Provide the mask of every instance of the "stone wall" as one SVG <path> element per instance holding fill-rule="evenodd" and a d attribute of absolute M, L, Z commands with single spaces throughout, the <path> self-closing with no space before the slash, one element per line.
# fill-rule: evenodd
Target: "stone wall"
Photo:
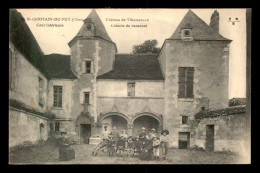
<path fill-rule="evenodd" d="M 214 151 L 224 151 L 241 152 L 246 149 L 244 148 L 246 140 L 247 140 L 246 135 L 246 115 L 247 114 L 244 113 L 240 114 L 236 114 L 225 116 L 206 118 L 199 120 L 198 125 L 195 127 L 196 131 L 196 142 L 193 144 L 205 149 L 206 147 L 206 126 L 209 125 L 214 125 L 214 132 L 215 130 L 214 139 Z"/>
<path fill-rule="evenodd" d="M 9 90 L 9 97 L 10 99 L 14 99 L 23 103 L 31 107 L 32 108 L 39 110 L 41 112 L 45 112 L 47 109 L 47 88 L 48 82 L 45 76 L 37 69 L 14 47 L 12 43 L 9 43 L 9 48 L 11 49 L 12 53 L 12 62 L 10 62 L 9 66 L 11 74 L 10 76 L 11 80 L 11 84 Z M 43 104 L 42 107 L 39 103 L 39 76 L 43 81 Z"/>
<path fill-rule="evenodd" d="M 209 101 L 206 105 L 209 109 L 218 109 L 227 107 L 228 103 L 228 81 L 229 61 L 228 42 L 220 41 L 196 41 L 184 42 L 181 40 L 166 40 L 161 53 L 158 59 L 161 65 L 162 71 L 165 77 L 164 96 L 165 96 L 164 111 L 164 128 L 169 129 L 171 138 L 170 146 L 178 147 L 178 132 L 191 132 L 191 145 L 193 140 L 194 142 L 192 129 L 190 125 L 181 126 L 182 115 L 188 116 L 191 123 L 194 119 L 194 115 L 199 111 L 201 107 L 205 105 L 205 100 Z M 194 67 L 194 83 L 193 90 L 194 98 L 178 98 L 178 67 Z"/>
<path fill-rule="evenodd" d="M 10 72 L 9 76 L 10 80 L 9 95 L 9 99 L 17 100 L 17 101 L 22 103 L 29 107 L 42 113 L 47 112 L 47 90 L 48 82 L 45 76 L 37 69 L 15 48 L 11 42 L 9 42 L 9 47 L 11 51 L 12 58 L 9 59 L 10 65 L 9 63 Z M 45 141 L 48 137 L 49 131 L 49 126 L 46 119 L 38 116 L 34 114 L 12 108 L 9 108 L 9 147 L 11 147 L 22 144 L 25 142 L 37 143 L 41 139 Z M 39 78 L 41 78 L 43 82 L 43 86 L 42 95 L 43 101 L 41 106 L 39 103 Z M 41 122 L 43 125 L 42 131 L 40 134 L 40 126 Z"/>
<path fill-rule="evenodd" d="M 21 145 L 26 142 L 30 142 L 34 144 L 35 144 L 40 140 L 46 141 L 48 138 L 49 130 L 49 126 L 47 120 L 43 118 L 41 118 L 36 115 L 22 111 L 13 108 L 9 108 L 9 147 L 13 147 L 19 145 Z M 44 127 L 43 127 L 41 133 L 40 130 L 40 124 L 42 123 Z"/>

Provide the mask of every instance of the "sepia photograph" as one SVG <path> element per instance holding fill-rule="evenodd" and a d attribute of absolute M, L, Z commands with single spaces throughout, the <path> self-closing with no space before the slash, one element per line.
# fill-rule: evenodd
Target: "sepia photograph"
<path fill-rule="evenodd" d="M 251 9 L 241 8 L 200 8 L 130 9 L 91 8 L 73 9 L 9 9 L 9 165 L 25 165 L 38 164 L 42 165 L 101 164 L 220 164 L 251 164 L 251 27 Z"/>

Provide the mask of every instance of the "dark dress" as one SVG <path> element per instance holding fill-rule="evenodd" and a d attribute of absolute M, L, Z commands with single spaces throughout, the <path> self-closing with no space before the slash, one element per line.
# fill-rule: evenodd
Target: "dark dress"
<path fill-rule="evenodd" d="M 143 150 L 141 151 L 140 158 L 142 160 L 151 160 L 152 152 L 153 148 L 152 141 L 145 139 L 142 144 L 142 146 Z M 147 149 L 147 153 L 146 151 Z"/>
<path fill-rule="evenodd" d="M 74 149 L 73 149 L 69 147 L 70 143 L 69 143 L 68 139 L 62 137 L 58 140 L 59 148 L 59 160 L 62 161 L 66 161 L 70 160 L 75 159 L 75 153 Z"/>
<path fill-rule="evenodd" d="M 140 141 L 135 141 L 134 143 L 134 147 L 135 153 L 139 153 L 140 154 L 142 146 L 142 142 L 139 140 Z"/>

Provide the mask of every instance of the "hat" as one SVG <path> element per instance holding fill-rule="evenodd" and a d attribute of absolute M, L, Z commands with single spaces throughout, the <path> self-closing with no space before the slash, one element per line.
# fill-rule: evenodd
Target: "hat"
<path fill-rule="evenodd" d="M 113 127 L 113 130 L 116 130 L 116 127 Z"/>
<path fill-rule="evenodd" d="M 161 133 L 162 136 L 165 132 L 168 136 L 169 132 L 169 131 L 165 129 L 166 130 L 162 130 Z"/>
<path fill-rule="evenodd" d="M 129 136 L 128 139 L 130 139 L 131 138 L 132 140 L 132 136 Z"/>
<path fill-rule="evenodd" d="M 151 131 L 155 131 L 154 127 L 153 129 L 152 127 Z"/>
<path fill-rule="evenodd" d="M 145 130 L 145 127 L 142 127 L 142 130 Z"/>
<path fill-rule="evenodd" d="M 139 138 L 139 136 L 136 136 L 136 138 Z"/>

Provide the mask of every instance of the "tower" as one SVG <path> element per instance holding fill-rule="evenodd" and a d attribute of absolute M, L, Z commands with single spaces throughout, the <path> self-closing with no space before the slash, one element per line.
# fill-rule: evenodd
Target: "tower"
<path fill-rule="evenodd" d="M 195 133 L 193 130 L 192 123 L 194 120 L 195 113 L 199 112 L 201 108 L 219 109 L 227 107 L 228 103 L 228 82 L 229 76 L 228 72 L 229 64 L 229 50 L 228 48 L 231 40 L 225 38 L 218 33 L 218 25 L 219 15 L 217 11 L 213 13 L 210 26 L 208 25 L 193 12 L 189 10 L 171 37 L 166 40 L 162 48 L 160 56 L 158 57 L 165 79 L 164 112 L 164 128 L 169 129 L 171 138 L 170 139 L 170 145 L 181 148 L 185 145 L 186 149 L 190 146 L 194 145 L 194 139 Z"/>
<path fill-rule="evenodd" d="M 84 22 L 82 26 L 77 34 L 68 44 L 71 50 L 71 62 L 70 67 L 73 72 L 77 75 L 78 79 L 74 82 L 73 87 L 72 119 L 75 123 L 76 128 L 76 132 L 79 140 L 82 142 L 81 135 L 82 131 L 88 131 L 89 135 L 92 135 L 96 133 L 95 123 L 97 122 L 96 107 L 97 98 L 96 93 L 96 77 L 111 70 L 112 70 L 116 52 L 117 52 L 116 44 L 112 41 L 107 32 L 103 24 L 96 11 L 92 10 L 88 17 L 82 22 Z M 88 129 L 84 129 L 85 126 Z"/>

